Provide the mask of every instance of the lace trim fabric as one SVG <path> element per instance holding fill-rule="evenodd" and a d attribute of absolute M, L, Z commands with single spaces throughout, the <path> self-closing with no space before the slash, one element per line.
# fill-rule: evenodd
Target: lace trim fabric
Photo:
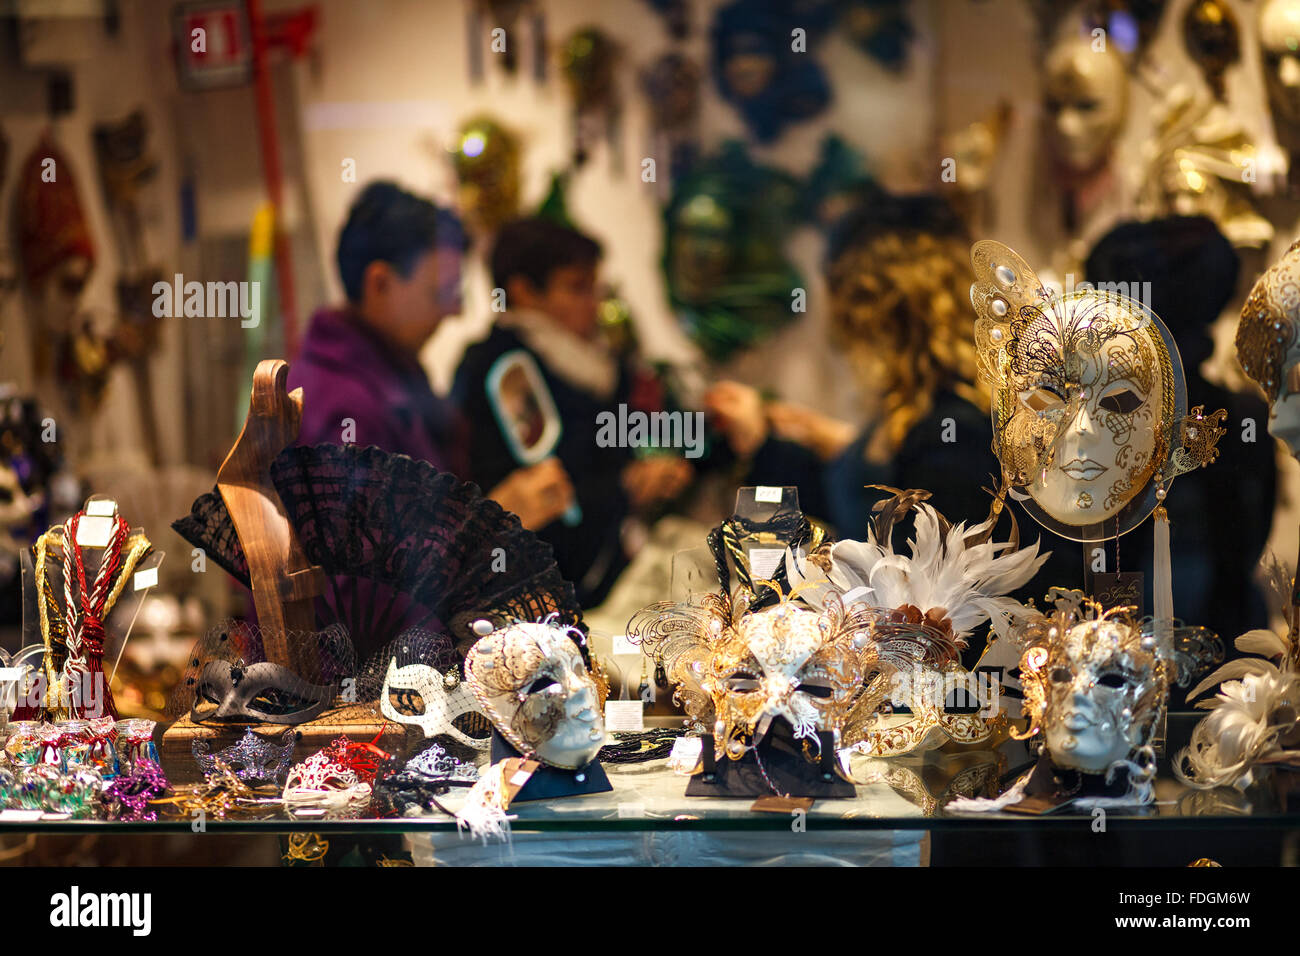
<path fill-rule="evenodd" d="M 451 629 L 459 641 L 472 642 L 469 623 L 483 617 L 499 625 L 518 620 L 538 620 L 554 612 L 565 625 L 581 626 L 581 612 L 572 586 L 561 577 L 549 545 L 522 527 L 517 517 L 482 495 L 477 486 L 402 455 L 393 455 L 375 447 L 320 445 L 285 449 L 271 466 L 271 477 L 308 559 L 331 575 L 331 602 L 336 613 L 345 608 L 355 624 L 387 641 L 385 630 L 422 622 L 403 616 L 395 601 L 359 608 L 356 590 L 345 582 L 358 579 L 389 586 L 395 594 L 407 596 L 421 610 L 425 622 L 436 621 Z M 249 584 L 247 563 L 225 504 L 215 490 L 196 499 L 189 515 L 173 523 L 173 528 L 243 584 Z M 505 571 L 501 570 L 499 554 L 510 556 Z"/>

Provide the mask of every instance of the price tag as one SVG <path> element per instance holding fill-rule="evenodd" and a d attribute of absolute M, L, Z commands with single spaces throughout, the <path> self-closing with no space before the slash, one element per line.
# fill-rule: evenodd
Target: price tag
<path fill-rule="evenodd" d="M 751 807 L 751 811 L 788 814 L 796 810 L 806 813 L 814 804 L 814 798 L 808 797 L 793 797 L 770 795 L 757 798 Z"/>
<path fill-rule="evenodd" d="M 619 804 L 617 808 L 618 819 L 631 819 L 642 818 L 646 816 L 646 807 L 642 804 Z"/>
<path fill-rule="evenodd" d="M 135 591 L 151 588 L 156 586 L 158 582 L 158 569 L 155 565 L 155 567 L 136 572 L 133 579 L 133 587 Z"/>
<path fill-rule="evenodd" d="M 759 503 L 767 503 L 780 504 L 783 496 L 783 489 L 778 486 L 756 486 L 754 494 L 754 500 Z"/>
<path fill-rule="evenodd" d="M 606 730 L 612 732 L 638 732 L 644 730 L 644 704 L 639 698 L 635 700 L 607 700 L 605 707 L 605 720 Z"/>
<path fill-rule="evenodd" d="M 514 773 L 510 780 L 511 785 L 518 788 L 522 788 L 530 778 L 531 774 L 523 770 L 519 770 Z"/>
<path fill-rule="evenodd" d="M 612 648 L 611 653 L 616 656 L 625 655 L 631 655 L 640 656 L 642 652 L 640 645 L 632 642 L 626 634 L 613 634 L 611 644 Z"/>
<path fill-rule="evenodd" d="M 702 751 L 702 738 L 698 736 L 683 736 L 676 740 L 669 757 L 669 767 L 676 773 L 688 775 L 693 771 L 699 762 Z"/>
<path fill-rule="evenodd" d="M 117 505 L 115 501 L 111 499 L 94 499 L 86 502 L 84 511 L 87 516 L 102 517 L 112 518 L 117 513 Z"/>
<path fill-rule="evenodd" d="M 748 552 L 751 576 L 751 580 L 771 579 L 780 566 L 785 553 L 785 548 L 752 548 Z"/>
<path fill-rule="evenodd" d="M 0 822 L 32 822 L 40 819 L 44 812 L 39 810 L 5 809 L 0 811 Z"/>
<path fill-rule="evenodd" d="M 113 528 L 113 518 L 103 516 L 94 516 L 87 513 L 79 521 L 77 529 L 76 542 L 78 546 L 100 548 L 107 547 Z"/>

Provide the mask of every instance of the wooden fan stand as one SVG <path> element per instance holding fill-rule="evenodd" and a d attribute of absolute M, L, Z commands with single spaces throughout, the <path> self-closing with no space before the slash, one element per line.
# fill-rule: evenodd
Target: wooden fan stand
<path fill-rule="evenodd" d="M 229 513 L 247 561 L 254 603 L 267 660 L 284 666 L 300 675 L 312 664 L 306 647 L 293 637 L 316 632 L 315 599 L 325 591 L 326 577 L 322 569 L 309 563 L 270 477 L 270 466 L 280 452 L 297 441 L 302 415 L 302 388 L 287 392 L 288 363 L 283 360 L 262 360 L 255 369 L 249 412 L 240 434 L 217 474 L 217 488 Z M 301 760 L 342 734 L 363 743 L 373 741 L 389 752 L 401 751 L 405 738 L 404 728 L 385 721 L 374 706 L 343 703 L 329 709 L 311 721 L 293 726 L 299 735 L 294 760 Z M 250 728 L 267 739 L 281 736 L 288 727 L 278 724 L 196 724 L 186 715 L 177 720 L 163 735 L 163 753 L 171 781 L 181 783 L 202 779 L 190 750 L 194 740 L 206 738 L 214 751 L 232 745 Z M 306 674 L 305 678 L 315 683 L 315 674 Z"/>

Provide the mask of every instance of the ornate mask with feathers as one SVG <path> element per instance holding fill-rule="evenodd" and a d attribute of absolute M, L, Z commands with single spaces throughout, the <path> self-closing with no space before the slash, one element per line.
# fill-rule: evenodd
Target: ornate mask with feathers
<path fill-rule="evenodd" d="M 848 608 L 837 600 L 830 600 L 818 611 L 794 603 L 792 594 L 782 594 L 780 604 L 751 612 L 749 591 L 741 590 L 734 601 L 727 595 L 708 594 L 698 603 L 659 603 L 640 610 L 628 624 L 628 636 L 663 668 L 674 687 L 674 702 L 685 709 L 695 729 L 712 733 L 719 753 L 737 760 L 760 742 L 778 717 L 791 725 L 794 737 L 820 747 L 818 733 L 829 732 L 836 740 L 862 680 L 861 659 L 869 617 L 865 607 Z"/>
<path fill-rule="evenodd" d="M 987 721 L 974 715 L 949 713 L 928 691 L 970 677 L 959 664 L 959 654 L 976 628 L 992 619 L 999 631 L 1028 612 L 1024 605 L 1006 595 L 1029 582 L 1049 556 L 1037 543 L 1021 549 L 1013 516 L 1010 539 L 996 542 L 993 537 L 999 510 L 995 505 L 986 520 L 977 525 L 953 524 L 927 502 L 930 492 L 874 486 L 893 495 L 875 505 L 876 514 L 865 541 L 845 540 L 812 554 L 789 552 L 786 559 L 789 578 L 803 599 L 814 606 L 829 600 L 866 608 L 868 640 L 863 645 L 863 666 L 869 680 L 848 721 L 844 743 L 878 756 L 906 752 L 946 736 L 964 742 L 977 742 L 990 734 Z M 915 511 L 915 535 L 908 543 L 910 555 L 894 550 L 894 525 L 910 511 Z M 886 729 L 879 718 L 891 700 L 906 704 L 914 715 L 910 721 Z"/>

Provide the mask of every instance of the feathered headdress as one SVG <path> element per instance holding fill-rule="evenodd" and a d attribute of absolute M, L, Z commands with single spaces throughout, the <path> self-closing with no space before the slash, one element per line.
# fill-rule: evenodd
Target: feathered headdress
<path fill-rule="evenodd" d="M 1042 566 L 1051 552 L 1040 552 L 1039 543 L 1020 549 L 1014 521 L 1011 540 L 998 542 L 991 540 L 998 515 L 993 513 L 983 522 L 968 529 L 964 522 L 953 524 L 926 501 L 930 492 L 919 490 L 902 491 L 877 485 L 894 496 L 875 505 L 878 515 L 869 528 L 866 541 L 842 540 L 829 548 L 829 567 L 823 571 L 815 558 L 790 554 L 786 559 L 792 585 L 805 587 L 799 594 L 812 603 L 821 595 L 837 593 L 845 604 L 865 603 L 885 613 L 881 626 L 903 625 L 931 645 L 925 656 L 937 667 L 955 658 L 975 628 L 992 618 L 999 623 L 1024 607 L 1006 594 L 1026 584 Z M 895 522 L 910 509 L 915 509 L 915 536 L 909 541 L 910 555 L 894 552 L 892 533 Z"/>
<path fill-rule="evenodd" d="M 991 540 L 1000 510 L 996 504 L 985 521 L 969 529 L 964 523 L 953 524 L 926 502 L 930 492 L 876 486 L 893 496 L 877 503 L 866 541 L 844 540 L 817 554 L 787 552 L 788 577 L 805 601 L 814 605 L 831 597 L 852 607 L 870 607 L 869 639 L 862 667 L 871 676 L 846 723 L 843 742 L 876 756 L 905 753 L 947 738 L 971 744 L 987 738 L 993 730 L 985 715 L 950 712 L 945 705 L 949 690 L 964 684 L 970 694 L 972 676 L 961 668 L 958 657 L 972 631 L 990 618 L 999 635 L 1028 614 L 1025 606 L 1005 594 L 1027 583 L 1049 557 L 1036 544 L 1021 549 L 1013 516 L 1010 540 Z M 915 510 L 915 535 L 909 543 L 910 554 L 895 553 L 892 540 L 893 525 L 910 510 Z M 891 703 L 905 703 L 914 715 L 904 723 L 886 727 L 882 720 Z"/>

